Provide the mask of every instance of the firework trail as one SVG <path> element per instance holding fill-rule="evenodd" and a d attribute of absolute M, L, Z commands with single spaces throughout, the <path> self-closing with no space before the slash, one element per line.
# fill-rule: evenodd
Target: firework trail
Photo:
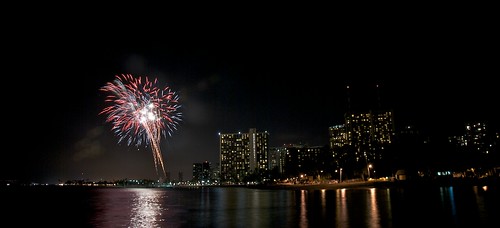
<path fill-rule="evenodd" d="M 159 167 L 163 171 L 163 175 L 166 175 L 165 167 L 160 148 L 160 141 L 162 137 L 171 136 L 172 132 L 176 130 L 181 119 L 182 113 L 178 111 L 180 107 L 178 95 L 167 86 L 163 88 L 156 87 L 157 79 L 151 80 L 147 77 L 134 77 L 130 74 L 124 74 L 120 75 L 116 75 L 115 81 L 106 83 L 100 90 L 109 93 L 104 101 L 111 104 L 98 113 L 107 115 L 106 122 L 111 122 L 113 125 L 112 130 L 119 138 L 119 143 L 126 141 L 129 146 L 133 144 L 136 146 L 144 145 L 151 146 L 154 160 L 155 168 L 158 175 Z"/>

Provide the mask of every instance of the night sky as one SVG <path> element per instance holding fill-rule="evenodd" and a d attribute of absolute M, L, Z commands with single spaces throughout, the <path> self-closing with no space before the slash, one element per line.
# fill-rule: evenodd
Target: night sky
<path fill-rule="evenodd" d="M 249 128 L 270 132 L 270 146 L 279 146 L 288 143 L 301 143 L 321 146 L 328 144 L 328 126 L 343 124 L 343 116 L 347 109 L 347 85 L 351 86 L 352 108 L 363 112 L 376 105 L 377 92 L 375 86 L 380 85 L 381 106 L 394 110 L 397 128 L 409 123 L 438 140 L 463 133 L 465 121 L 485 121 L 498 130 L 498 61 L 493 58 L 498 52 L 498 37 L 492 29 L 468 20 L 446 20 L 427 22 L 417 20 L 401 21 L 363 21 L 347 26 L 345 22 L 331 23 L 319 19 L 290 20 L 282 19 L 219 24 L 207 22 L 186 23 L 170 22 L 155 30 L 132 24 L 126 30 L 114 29 L 110 31 L 93 30 L 93 25 L 76 24 L 68 28 L 40 23 L 47 26 L 46 32 L 34 34 L 26 30 L 9 33 L 3 54 L 7 69 L 3 85 L 10 89 L 2 93 L 7 105 L 4 132 L 8 135 L 4 142 L 0 179 L 52 182 L 76 179 L 111 180 L 126 178 L 157 178 L 150 148 L 121 145 L 103 116 L 97 114 L 105 107 L 104 94 L 99 89 L 120 74 L 157 77 L 161 85 L 168 85 L 181 96 L 183 120 L 171 137 L 162 139 L 162 150 L 167 171 L 171 172 L 171 178 L 177 178 L 177 172 L 183 172 L 185 181 L 191 179 L 193 163 L 206 161 L 218 163 L 218 133 L 248 132 Z M 113 23 L 103 25 L 113 27 Z"/>

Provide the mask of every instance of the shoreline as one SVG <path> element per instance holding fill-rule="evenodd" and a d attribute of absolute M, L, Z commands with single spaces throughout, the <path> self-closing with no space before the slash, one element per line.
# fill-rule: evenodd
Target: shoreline
<path fill-rule="evenodd" d="M 373 188 L 371 187 L 380 188 L 387 188 L 392 187 L 396 185 L 396 183 L 388 181 L 358 181 L 356 182 L 348 182 L 328 184 L 292 184 L 288 185 L 284 184 L 259 185 L 251 186 L 246 186 L 249 188 L 259 189 L 280 190 L 334 190 L 338 189 L 361 188 Z"/>
<path fill-rule="evenodd" d="M 493 179 L 477 180 L 450 180 L 446 181 L 438 180 L 422 180 L 390 181 L 377 181 L 379 180 L 349 182 L 326 184 L 296 184 L 292 185 L 278 184 L 246 186 L 249 188 L 258 189 L 281 190 L 334 190 L 339 189 L 362 188 L 414 188 L 437 187 L 449 187 L 472 186 L 488 186 L 492 188 L 499 188 L 499 182 L 497 178 L 491 178 Z"/>
<path fill-rule="evenodd" d="M 495 176 L 489 176 L 491 177 L 477 179 L 469 178 L 460 178 L 428 179 L 394 180 L 381 180 L 359 181 L 348 181 L 340 183 L 328 183 L 306 184 L 268 184 L 246 185 L 206 185 L 202 186 L 198 185 L 175 185 L 163 186 L 141 185 L 94 185 L 27 185 L 22 184 L 4 185 L 0 185 L 0 189 L 10 189 L 22 187 L 44 187 L 48 186 L 65 187 L 81 187 L 114 188 L 162 188 L 185 189 L 208 188 L 243 188 L 269 190 L 330 190 L 343 189 L 366 188 L 406 188 L 451 187 L 466 187 L 473 186 L 486 187 L 496 189 L 500 189 L 500 178 Z"/>

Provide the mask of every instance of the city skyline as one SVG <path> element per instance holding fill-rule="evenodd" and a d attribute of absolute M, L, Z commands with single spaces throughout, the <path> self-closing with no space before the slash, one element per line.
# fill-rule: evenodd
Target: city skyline
<path fill-rule="evenodd" d="M 237 31 L 231 36 L 204 37 L 208 34 L 200 31 L 185 37 L 169 37 L 161 36 L 142 44 L 124 36 L 120 43 L 113 38 L 93 38 L 94 44 L 79 44 L 63 45 L 57 40 L 41 40 L 21 45 L 7 51 L 9 69 L 22 74 L 22 79 L 9 77 L 5 83 L 14 86 L 23 94 L 28 94 L 31 100 L 9 99 L 6 107 L 18 111 L 20 121 L 11 133 L 24 139 L 8 137 L 23 146 L 4 155 L 0 179 L 15 179 L 42 182 L 84 178 L 93 179 L 152 178 L 156 176 L 149 148 L 138 148 L 120 144 L 99 112 L 105 106 L 104 97 L 98 90 L 117 75 L 129 73 L 140 76 L 158 77 L 160 84 L 168 85 L 178 92 L 184 117 L 177 130 L 162 146 L 166 171 L 172 173 L 184 172 L 184 179 L 190 179 L 192 163 L 207 160 L 213 162 L 218 160 L 218 133 L 245 132 L 252 128 L 269 132 L 270 147 L 291 143 L 306 143 L 310 145 L 328 145 L 328 128 L 342 123 L 348 108 L 347 99 L 351 96 L 353 108 L 366 109 L 369 105 L 377 105 L 375 85 L 379 85 L 381 104 L 393 110 L 397 128 L 409 123 L 434 138 L 445 140 L 450 136 L 459 135 L 465 123 L 473 121 L 486 122 L 492 130 L 498 130 L 498 99 L 495 62 L 488 57 L 493 41 L 486 31 L 471 37 L 458 36 L 462 30 L 453 30 L 446 32 L 432 31 L 436 39 L 421 39 L 410 35 L 392 39 L 391 27 L 379 32 L 378 38 L 366 39 L 356 36 L 335 37 L 321 31 L 312 30 L 299 36 L 293 36 L 294 26 L 284 31 L 263 33 L 255 30 L 250 38 L 245 30 Z M 427 30 L 402 30 L 402 34 L 409 34 L 413 31 L 431 35 Z M 348 94 L 346 90 L 348 85 L 353 90 Z"/>
<path fill-rule="evenodd" d="M 168 158 L 168 153 L 178 153 L 182 151 L 182 148 L 180 148 L 172 152 L 170 148 L 166 150 L 166 164 L 168 172 L 177 175 L 178 172 L 182 172 L 185 180 L 190 180 L 192 175 L 191 164 L 204 160 L 215 163 L 219 160 L 218 155 L 219 151 L 217 147 L 212 154 L 200 155 L 200 159 L 193 159 L 187 161 L 182 165 L 173 166 L 172 162 Z M 325 126 L 323 135 L 305 135 L 299 136 L 294 139 L 287 141 L 287 139 L 282 140 L 283 143 L 276 143 L 280 140 L 273 139 L 274 133 L 270 132 L 270 142 L 271 147 L 279 147 L 285 144 L 298 144 L 302 143 L 311 146 L 323 146 L 328 144 L 328 131 L 329 126 Z M 465 124 L 472 121 L 455 121 L 456 126 L 454 126 L 457 131 L 447 131 L 448 133 L 433 132 L 429 134 L 432 129 L 427 129 L 417 120 L 412 120 L 408 119 L 404 120 L 398 119 L 411 125 L 431 136 L 435 139 L 446 141 L 448 137 L 458 135 L 464 131 Z M 136 164 L 129 164 L 129 168 L 134 170 L 138 169 L 139 173 L 144 170 L 149 170 L 145 172 L 153 175 L 147 175 L 140 174 L 132 178 L 150 178 L 154 179 L 154 173 L 150 170 L 151 162 L 150 160 L 141 156 L 142 160 Z M 114 143 L 108 145 L 109 149 L 114 147 L 119 150 L 126 151 L 122 156 L 137 156 L 137 154 L 131 154 L 130 151 L 134 151 L 136 147 L 126 148 L 122 145 Z M 84 172 L 82 176 L 78 176 L 73 179 L 83 178 L 93 180 L 110 180 L 106 178 L 86 177 Z M 104 137 L 114 140 L 111 132 L 107 131 L 101 132 L 98 134 L 110 134 Z M 117 175 L 115 179 L 127 178 L 127 175 Z M 141 153 L 148 154 L 146 149 L 139 149 Z M 246 132 L 249 129 L 238 128 L 238 131 Z M 395 126 L 399 129 L 402 127 L 401 122 Z M 489 128 L 492 130 L 497 130 L 496 126 L 494 125 Z M 213 132 L 214 136 L 219 133 L 224 133 L 220 131 Z M 86 137 L 90 136 L 91 138 L 92 131 L 88 132 Z M 275 132 L 278 134 L 286 134 L 289 132 Z M 74 144 L 83 143 L 85 139 L 83 139 Z M 336 122 L 331 124 L 332 126 L 343 122 Z M 235 133 L 235 130 L 231 130 L 227 133 Z M 175 134 L 171 140 L 175 143 Z M 212 140 L 216 142 L 218 138 L 214 137 Z M 397 109 L 394 111 L 396 116 L 398 116 Z M 56 178 L 59 180 L 67 180 L 63 178 Z M 265 131 L 266 128 L 261 129 L 257 129 Z M 316 138 L 316 141 L 309 139 Z M 67 177 L 68 179 L 72 179 L 71 177 Z M 55 181 L 54 177 L 51 181 Z"/>

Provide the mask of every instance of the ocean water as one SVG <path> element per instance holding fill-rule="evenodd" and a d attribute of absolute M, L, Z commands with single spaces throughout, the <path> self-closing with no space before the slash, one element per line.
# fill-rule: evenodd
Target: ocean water
<path fill-rule="evenodd" d="M 498 188 L 489 186 L 433 187 L 417 188 L 358 188 L 330 190 L 271 190 L 240 187 L 165 188 L 72 187 L 52 186 L 38 186 L 34 187 L 0 187 L 3 227 L 257 227 L 385 227 L 500 227 L 500 197 Z"/>

